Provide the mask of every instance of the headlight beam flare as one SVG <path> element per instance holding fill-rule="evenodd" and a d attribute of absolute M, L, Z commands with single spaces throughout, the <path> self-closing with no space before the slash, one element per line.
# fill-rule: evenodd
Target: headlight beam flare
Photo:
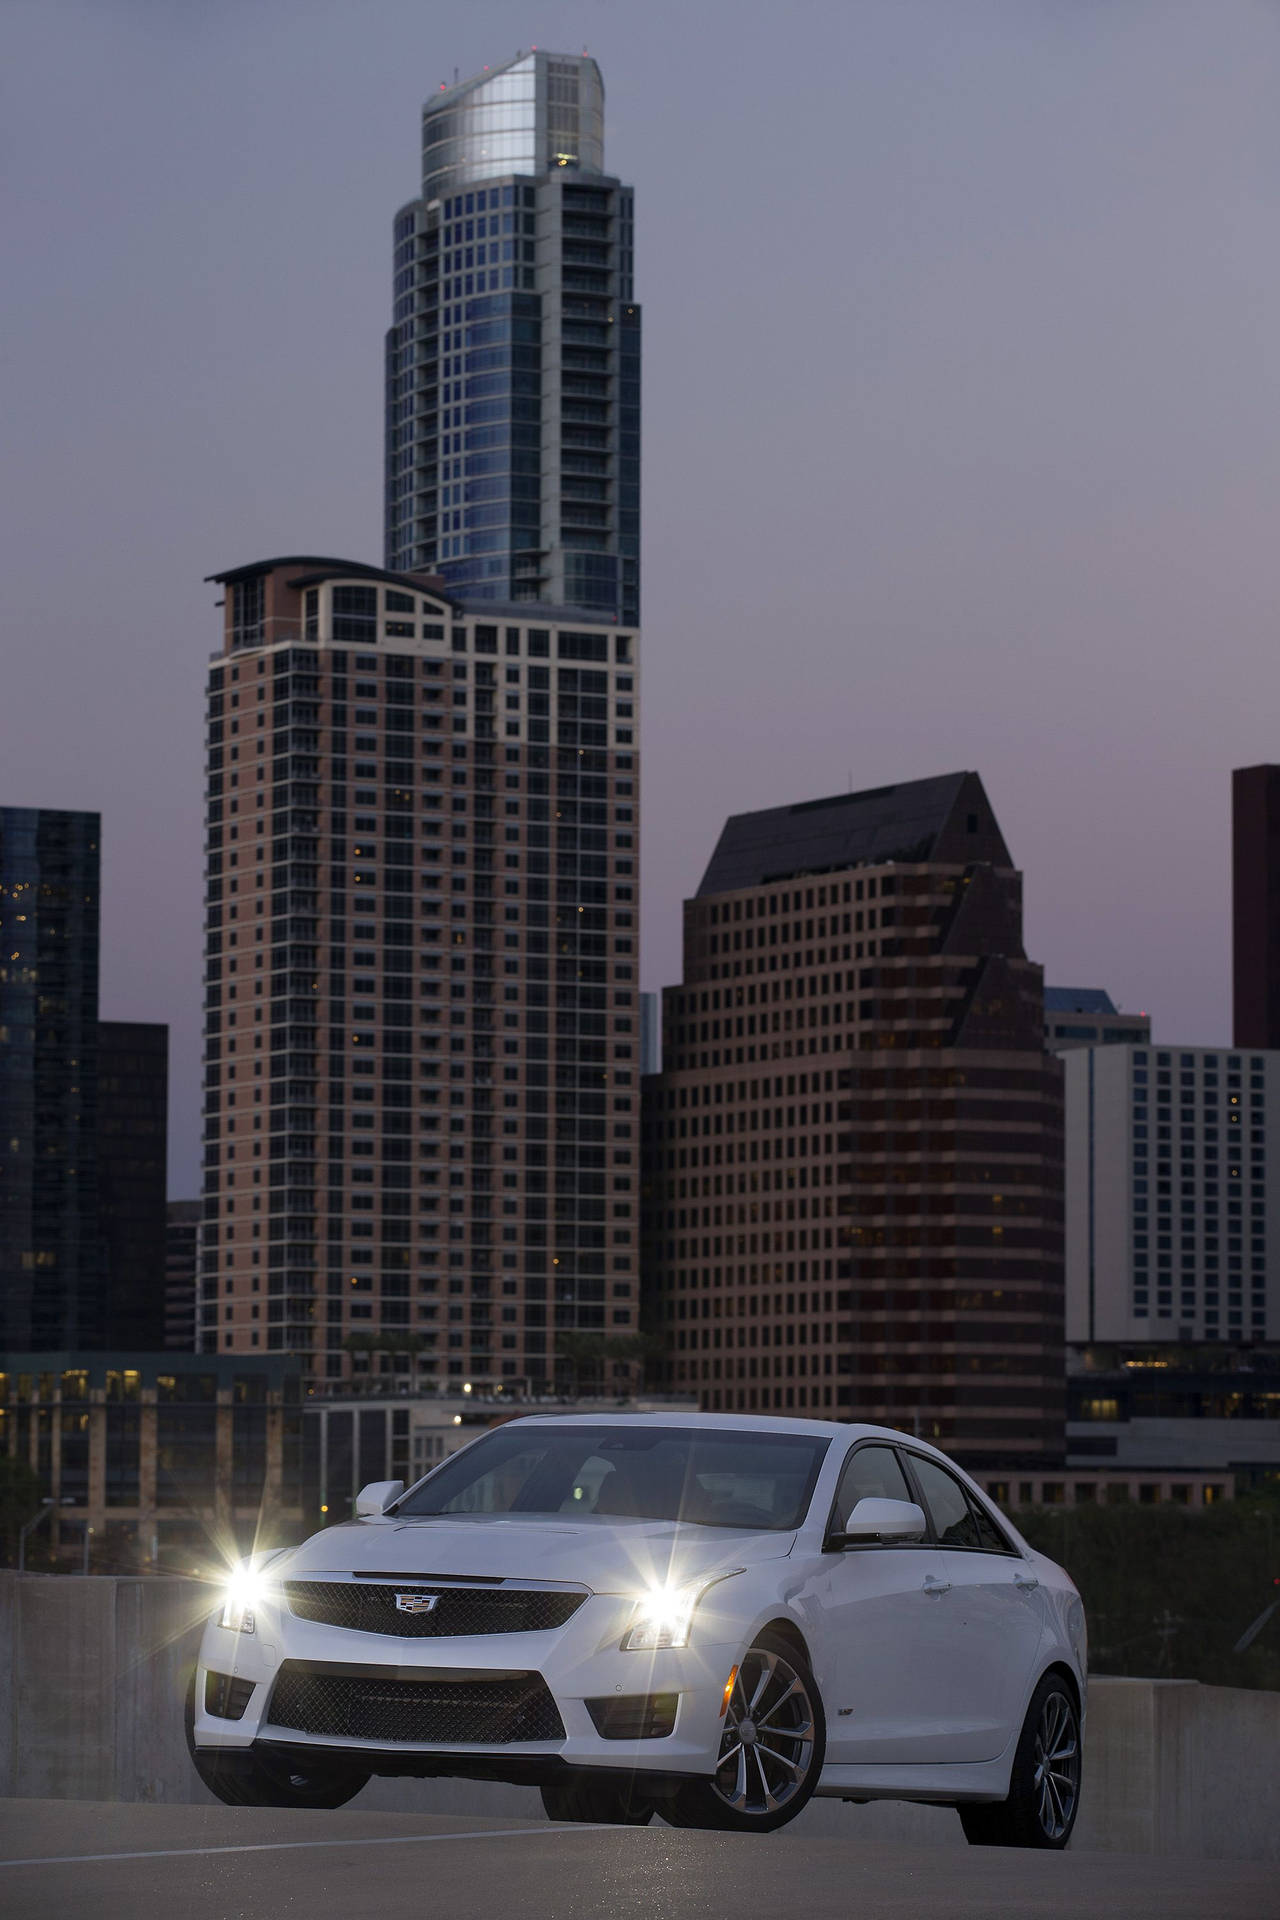
<path fill-rule="evenodd" d="M 232 1568 L 225 1585 L 219 1625 L 236 1632 L 251 1634 L 255 1632 L 255 1611 L 267 1596 L 267 1582 L 263 1573 L 243 1563 Z"/>
<path fill-rule="evenodd" d="M 621 1643 L 621 1651 L 653 1651 L 686 1646 L 689 1641 L 695 1609 L 710 1588 L 742 1572 L 743 1568 L 735 1568 L 677 1587 L 657 1586 L 637 1598 L 631 1623 Z"/>

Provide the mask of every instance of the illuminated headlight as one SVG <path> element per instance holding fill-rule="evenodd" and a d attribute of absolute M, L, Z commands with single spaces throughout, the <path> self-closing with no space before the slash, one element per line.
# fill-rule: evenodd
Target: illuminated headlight
<path fill-rule="evenodd" d="M 267 1583 L 264 1574 L 240 1562 L 232 1569 L 224 1589 L 223 1602 L 219 1618 L 219 1625 L 230 1630 L 251 1634 L 255 1632 L 255 1609 L 260 1606 L 267 1593 Z"/>
<path fill-rule="evenodd" d="M 682 1647 L 688 1644 L 696 1608 L 708 1590 L 720 1582 L 733 1577 L 744 1569 L 733 1569 L 685 1585 L 654 1588 L 638 1598 L 632 1620 L 621 1643 L 621 1651 L 640 1651 Z"/>

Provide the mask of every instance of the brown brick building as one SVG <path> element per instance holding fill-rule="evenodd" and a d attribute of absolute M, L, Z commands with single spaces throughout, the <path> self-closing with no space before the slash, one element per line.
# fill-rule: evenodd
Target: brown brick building
<path fill-rule="evenodd" d="M 1060 1460 L 1064 1427 L 1061 1065 L 1043 1050 L 1042 972 L 1022 952 L 1020 882 L 977 774 L 961 773 L 730 819 L 696 897 L 685 904 L 683 984 L 664 994 L 664 1071 L 646 1082 L 646 1278 L 649 1320 L 668 1342 L 670 1386 L 697 1392 L 704 1406 L 874 1420 L 920 1432 L 979 1467 Z"/>
<path fill-rule="evenodd" d="M 225 572 L 225 642 L 210 666 L 207 793 L 205 1159 L 199 1337 L 203 1350 L 296 1352 L 311 1377 L 342 1379 L 351 1335 L 393 1336 L 404 1367 L 454 1385 L 540 1386 L 554 1369 L 556 1329 L 631 1334 L 635 1321 L 639 1093 L 635 921 L 637 794 L 635 636 L 543 605 L 464 607 L 429 580 L 329 558 L 281 558 Z"/>

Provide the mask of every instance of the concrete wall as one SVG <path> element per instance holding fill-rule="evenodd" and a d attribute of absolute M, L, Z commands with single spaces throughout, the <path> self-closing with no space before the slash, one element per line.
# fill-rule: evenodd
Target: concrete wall
<path fill-rule="evenodd" d="M 186 1579 L 26 1576 L 0 1571 L 0 1797 L 189 1802 L 210 1801 L 189 1763 L 182 1726 L 182 1698 L 211 1600 L 209 1588 Z M 1074 1845 L 1082 1849 L 1280 1861 L 1280 1694 L 1207 1687 L 1191 1682 L 1099 1678 L 1091 1683 L 1082 1802 Z M 534 1790 L 456 1781 L 374 1780 L 354 1804 L 362 1808 L 540 1819 L 540 1801 Z M 886 1803 L 861 1807 L 814 1801 L 796 1823 L 796 1832 L 899 1841 L 907 1845 L 963 1845 L 954 1811 Z"/>
<path fill-rule="evenodd" d="M 183 1691 L 209 1607 L 208 1589 L 188 1579 L 38 1576 L 0 1571 L 0 1795 L 132 1801 L 189 1800 L 207 1797 L 192 1776 L 182 1723 Z"/>

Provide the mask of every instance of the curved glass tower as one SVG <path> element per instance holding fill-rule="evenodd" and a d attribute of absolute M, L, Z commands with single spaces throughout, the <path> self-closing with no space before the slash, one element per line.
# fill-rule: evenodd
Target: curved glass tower
<path fill-rule="evenodd" d="M 603 82 L 589 57 L 533 51 L 435 95 L 423 108 L 422 195 L 401 209 L 395 221 L 394 313 L 386 357 L 386 566 L 395 571 L 437 574 L 466 599 L 549 602 L 632 625 L 639 621 L 639 453 L 640 311 L 633 301 L 633 191 L 604 172 Z"/>
<path fill-rule="evenodd" d="M 565 165 L 598 175 L 604 172 L 603 117 L 604 88 L 595 61 L 530 52 L 494 72 L 484 73 L 426 103 L 423 116 L 423 200 L 438 199 L 459 188 L 509 175 L 536 177 Z"/>

